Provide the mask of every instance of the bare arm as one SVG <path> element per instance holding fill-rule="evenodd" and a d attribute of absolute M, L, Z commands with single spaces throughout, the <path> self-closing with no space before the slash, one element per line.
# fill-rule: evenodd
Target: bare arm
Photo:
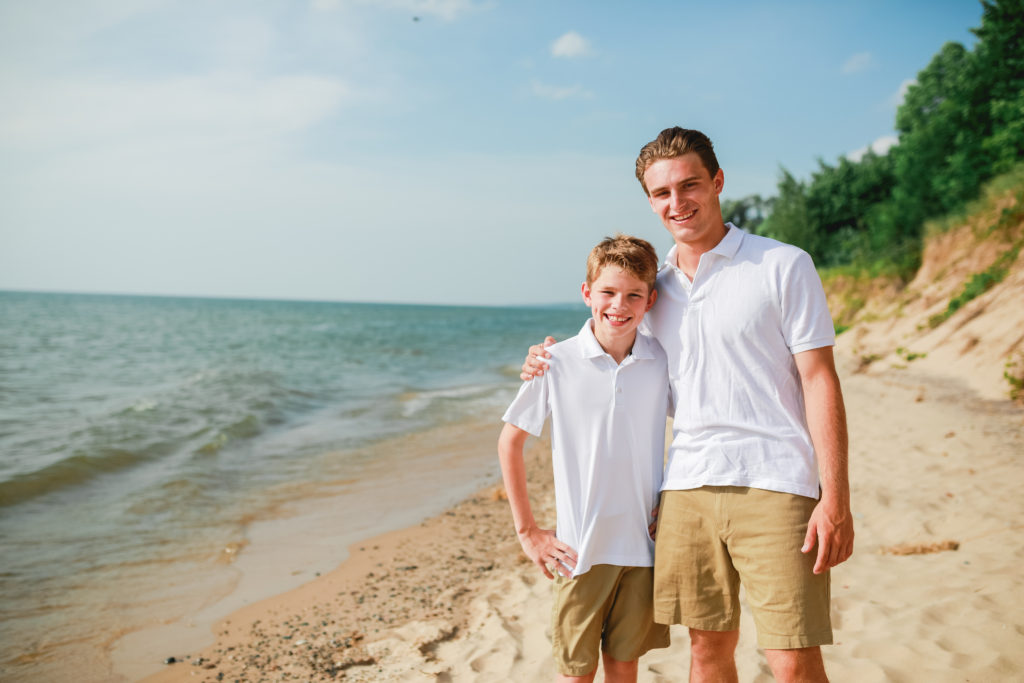
<path fill-rule="evenodd" d="M 817 540 L 818 550 L 813 572 L 820 573 L 847 560 L 853 552 L 854 531 L 851 511 L 848 472 L 848 436 L 844 403 L 831 346 L 795 354 L 794 358 L 802 383 L 807 421 L 812 441 L 817 457 L 822 490 L 821 498 L 812 513 L 802 551 L 810 552 Z"/>
<path fill-rule="evenodd" d="M 527 356 L 522 367 L 520 379 L 524 381 L 529 381 L 536 377 L 542 376 L 548 365 L 542 360 L 545 358 L 550 358 L 550 354 L 545 349 L 557 342 L 553 337 L 547 336 L 541 346 L 540 344 L 531 346 Z"/>
<path fill-rule="evenodd" d="M 547 565 L 553 566 L 561 575 L 568 577 L 575 566 L 577 557 L 575 551 L 557 538 L 554 531 L 539 528 L 534 518 L 527 493 L 526 476 L 523 449 L 528 436 L 527 432 L 506 422 L 499 438 L 498 449 L 504 483 L 511 509 L 518 538 L 525 553 L 541 570 L 548 579 L 554 578 Z"/>

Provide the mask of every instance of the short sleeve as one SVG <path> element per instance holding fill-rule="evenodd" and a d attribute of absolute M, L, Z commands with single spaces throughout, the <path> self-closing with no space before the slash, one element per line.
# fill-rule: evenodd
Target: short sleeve
<path fill-rule="evenodd" d="M 503 416 L 503 421 L 513 425 L 535 436 L 540 436 L 544 424 L 550 412 L 549 393 L 549 372 L 544 375 L 523 383 L 517 395 Z"/>
<path fill-rule="evenodd" d="M 806 252 L 800 251 L 782 281 L 781 296 L 782 329 L 786 343 L 791 353 L 795 354 L 803 351 L 835 345 L 835 333 L 824 290 L 811 258 Z"/>

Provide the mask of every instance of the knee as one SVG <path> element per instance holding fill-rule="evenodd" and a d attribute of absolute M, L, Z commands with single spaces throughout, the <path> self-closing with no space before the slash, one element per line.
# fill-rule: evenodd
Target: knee
<path fill-rule="evenodd" d="M 620 661 L 613 658 L 606 654 L 603 654 L 603 664 L 605 677 L 605 681 L 609 683 L 632 683 L 637 680 L 638 672 L 638 660 L 626 661 Z"/>
<path fill-rule="evenodd" d="M 824 667 L 820 647 L 813 647 L 791 650 L 765 650 L 766 659 L 776 680 L 785 683 L 793 682 L 828 683 L 828 679 Z"/>
<path fill-rule="evenodd" d="M 690 629 L 691 649 L 691 657 L 698 661 L 716 661 L 724 659 L 732 659 L 739 637 L 739 631 L 727 631 L 721 632 Z"/>

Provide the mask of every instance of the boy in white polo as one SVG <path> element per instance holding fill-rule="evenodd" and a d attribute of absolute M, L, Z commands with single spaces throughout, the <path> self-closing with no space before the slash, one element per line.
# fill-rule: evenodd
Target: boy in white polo
<path fill-rule="evenodd" d="M 591 251 L 582 293 L 593 314 L 577 336 L 551 347 L 550 370 L 540 379 L 525 383 L 504 416 L 505 425 L 498 443 L 504 481 L 521 546 L 549 579 L 557 573 L 552 621 L 553 651 L 562 681 L 592 681 L 600 658 L 603 663 L 606 682 L 636 682 L 638 658 L 648 650 L 669 645 L 668 628 L 654 623 L 652 593 L 654 544 L 648 532 L 662 479 L 665 419 L 672 404 L 665 352 L 654 339 L 636 330 L 657 297 L 654 287 L 658 264 L 654 248 L 644 240 L 620 235 L 604 240 Z M 528 434 L 539 435 L 549 414 L 552 420 L 552 453 L 556 496 L 557 532 L 537 527 L 527 496 L 523 448 Z"/>

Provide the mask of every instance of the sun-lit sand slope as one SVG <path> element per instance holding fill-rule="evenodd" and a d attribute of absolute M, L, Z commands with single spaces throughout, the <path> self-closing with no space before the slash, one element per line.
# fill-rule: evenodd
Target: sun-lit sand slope
<path fill-rule="evenodd" d="M 836 645 L 825 648 L 826 665 L 835 681 L 1004 681 L 1024 677 L 1024 459 L 1024 409 L 1007 399 L 1006 361 L 1020 354 L 1024 325 L 1024 270 L 1018 257 L 1004 280 L 933 329 L 928 318 L 943 310 L 971 274 L 986 269 L 1020 235 L 998 243 L 978 242 L 970 226 L 931 242 L 920 274 L 909 287 L 869 304 L 855 326 L 839 337 L 837 349 L 851 432 L 850 471 L 857 538 L 854 558 L 833 571 L 833 617 Z M 247 680 L 278 680 L 286 671 L 310 680 L 539 681 L 554 676 L 548 643 L 549 583 L 520 553 L 500 486 L 482 493 L 424 525 L 360 544 L 340 570 L 298 590 L 236 614 L 217 629 L 217 644 L 190 658 L 199 663 L 170 665 L 156 680 Z M 640 681 L 683 681 L 689 666 L 686 630 L 676 627 L 673 646 L 642 658 Z M 737 659 L 741 681 L 771 681 L 749 614 L 744 613 Z M 530 448 L 531 484 L 539 519 L 553 524 L 547 444 L 538 440 Z M 493 453 L 493 443 L 480 443 L 482 453 Z"/>

